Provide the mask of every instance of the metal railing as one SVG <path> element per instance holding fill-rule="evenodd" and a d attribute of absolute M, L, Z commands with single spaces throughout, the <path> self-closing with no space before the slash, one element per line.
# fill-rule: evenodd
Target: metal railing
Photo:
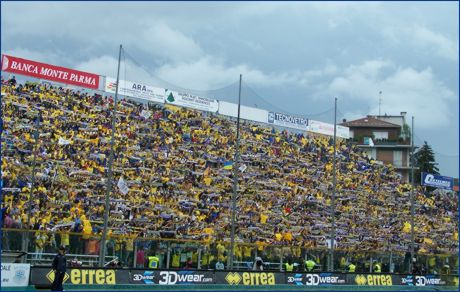
<path fill-rule="evenodd" d="M 74 262 L 78 265 L 92 267 L 97 267 L 99 260 L 99 255 L 73 254 L 67 254 L 66 256 L 69 264 L 72 265 L 72 262 Z M 41 253 L 31 252 L 26 255 L 25 260 L 26 263 L 30 263 L 32 265 L 47 265 L 47 266 L 51 265 L 56 254 L 54 253 Z M 105 262 L 109 263 L 115 261 L 113 260 L 118 260 L 118 257 L 112 256 L 105 256 Z"/>
<path fill-rule="evenodd" d="M 110 235 L 107 242 L 107 255 L 105 259 L 105 263 L 117 264 L 123 267 L 133 267 L 144 268 L 148 266 L 148 257 L 156 255 L 160 260 L 159 268 L 166 269 L 183 268 L 187 260 L 191 259 L 193 269 L 214 269 L 217 261 L 226 262 L 229 253 L 230 243 L 223 241 L 209 242 L 194 240 L 186 240 L 140 237 L 131 239 L 124 235 Z M 50 265 L 58 246 L 62 244 L 63 240 L 67 242 L 67 258 L 69 262 L 76 259 L 84 266 L 97 266 L 99 255 L 100 236 L 77 233 L 42 231 L 48 238 L 44 244 L 37 243 L 37 231 L 3 229 L 4 233 L 3 242 L 4 251 L 28 251 L 28 255 L 22 259 L 34 265 Z M 240 251 L 235 253 L 235 259 L 232 269 L 247 270 L 252 269 L 255 258 L 260 256 L 265 264 L 263 269 L 275 271 L 283 270 L 284 264 L 289 261 L 296 266 L 296 270 L 305 271 L 305 260 L 312 259 L 316 262 L 315 271 L 327 271 L 328 267 L 329 255 L 327 248 L 313 248 L 284 245 L 270 245 L 262 247 L 255 244 L 237 242 L 234 248 Z M 406 253 L 399 251 L 351 251 L 339 249 L 335 250 L 334 263 L 334 271 L 345 271 L 348 264 L 352 263 L 356 265 L 356 272 L 366 273 L 373 272 L 373 267 L 377 262 L 382 266 L 382 272 L 403 274 L 408 272 L 410 258 Z M 417 254 L 417 265 L 428 273 L 433 274 L 445 274 L 447 270 L 451 274 L 458 274 L 458 252 L 449 254 Z M 29 236 L 29 247 L 24 246 L 25 236 Z M 36 251 L 37 246 L 42 249 Z"/>

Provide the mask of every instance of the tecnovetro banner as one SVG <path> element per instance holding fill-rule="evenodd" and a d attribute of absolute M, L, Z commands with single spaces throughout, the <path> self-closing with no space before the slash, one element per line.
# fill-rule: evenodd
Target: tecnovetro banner
<path fill-rule="evenodd" d="M 427 186 L 444 189 L 447 190 L 453 190 L 453 186 L 454 182 L 452 177 L 441 176 L 428 173 L 422 172 L 422 177 L 421 182 L 422 180 L 422 185 Z"/>
<path fill-rule="evenodd" d="M 30 264 L 6 263 L 1 263 L 1 287 L 24 287 L 28 286 L 29 282 L 30 268 Z"/>
<path fill-rule="evenodd" d="M 160 103 L 164 103 L 165 89 L 161 88 L 153 87 L 139 82 L 135 82 L 123 80 L 119 80 L 120 85 L 117 92 L 121 95 L 147 100 Z M 116 79 L 111 77 L 106 77 L 105 87 L 105 91 L 115 94 L 116 90 Z"/>
<path fill-rule="evenodd" d="M 98 89 L 99 85 L 99 76 L 95 74 L 80 71 L 48 64 L 33 61 L 21 58 L 5 55 L 2 56 L 2 71 L 14 73 L 52 81 L 94 89 Z"/>
<path fill-rule="evenodd" d="M 268 123 L 280 126 L 298 129 L 307 131 L 308 129 L 308 119 L 286 114 L 273 112 L 269 112 L 268 115 Z"/>
<path fill-rule="evenodd" d="M 219 108 L 219 104 L 217 100 L 205 98 L 187 93 L 183 93 L 170 90 L 166 89 L 165 92 L 165 99 L 167 104 L 171 104 L 186 107 L 212 112 L 217 112 Z"/>

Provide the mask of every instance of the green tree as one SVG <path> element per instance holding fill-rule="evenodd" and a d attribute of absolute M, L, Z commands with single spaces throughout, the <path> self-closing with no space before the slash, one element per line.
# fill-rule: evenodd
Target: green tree
<path fill-rule="evenodd" d="M 424 145 L 414 153 L 414 165 L 419 168 L 415 172 L 415 182 L 420 184 L 421 178 L 421 172 L 425 172 L 433 174 L 439 174 L 439 170 L 435 161 L 435 156 L 431 146 L 428 145 L 426 141 L 424 141 Z"/>
<path fill-rule="evenodd" d="M 399 136 L 405 140 L 406 140 L 410 139 L 411 135 L 411 130 L 408 124 L 405 123 L 402 128 L 401 135 Z"/>

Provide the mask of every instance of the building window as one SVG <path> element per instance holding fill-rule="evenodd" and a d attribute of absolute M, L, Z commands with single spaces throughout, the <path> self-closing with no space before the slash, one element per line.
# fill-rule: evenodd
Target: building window
<path fill-rule="evenodd" d="M 388 132 L 386 131 L 373 131 L 374 138 L 377 139 L 388 139 Z"/>
<path fill-rule="evenodd" d="M 401 167 L 402 165 L 402 151 L 400 150 L 396 151 L 393 151 L 393 165 L 397 167 Z"/>

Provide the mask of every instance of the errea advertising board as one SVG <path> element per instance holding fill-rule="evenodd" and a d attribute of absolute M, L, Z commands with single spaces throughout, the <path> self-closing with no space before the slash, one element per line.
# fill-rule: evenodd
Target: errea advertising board
<path fill-rule="evenodd" d="M 97 268 L 69 268 L 66 273 L 63 280 L 63 284 L 88 285 L 102 285 L 129 284 L 129 271 L 130 270 Z M 47 286 L 53 283 L 55 274 L 51 267 L 47 268 L 31 267 L 31 285 Z"/>
<path fill-rule="evenodd" d="M 283 273 L 269 272 L 252 272 L 248 271 L 234 272 L 228 271 L 230 272 L 215 272 L 215 280 L 216 284 L 238 285 L 253 286 L 266 285 L 270 285 L 285 284 L 285 278 Z"/>

